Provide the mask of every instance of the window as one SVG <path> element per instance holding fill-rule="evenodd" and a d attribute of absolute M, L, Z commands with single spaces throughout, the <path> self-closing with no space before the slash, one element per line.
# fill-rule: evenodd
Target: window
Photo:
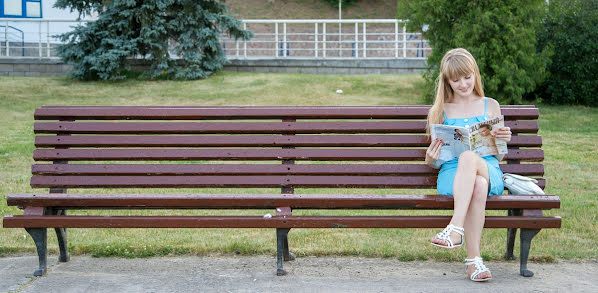
<path fill-rule="evenodd" d="M 11 18 L 42 18 L 42 6 L 41 0 L 0 0 L 1 3 L 0 8 L 0 17 Z"/>

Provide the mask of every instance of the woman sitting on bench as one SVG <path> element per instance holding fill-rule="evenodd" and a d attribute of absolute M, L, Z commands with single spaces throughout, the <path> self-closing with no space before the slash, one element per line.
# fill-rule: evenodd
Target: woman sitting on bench
<path fill-rule="evenodd" d="M 488 195 L 502 194 L 504 189 L 499 162 L 505 155 L 481 157 L 472 151 L 465 151 L 457 158 L 442 164 L 438 176 L 437 193 L 454 197 L 454 212 L 449 225 L 431 240 L 432 245 L 444 248 L 453 248 L 462 246 L 467 238 L 467 256 L 465 260 L 468 274 L 472 281 L 487 281 L 492 278 L 490 271 L 483 263 L 480 251 L 480 241 L 485 219 L 485 209 L 486 199 Z M 468 51 L 460 47 L 447 52 L 441 62 L 434 105 L 430 109 L 427 120 L 429 134 L 429 126 L 433 124 L 441 124 L 467 127 L 472 124 L 490 119 L 501 115 L 500 107 L 497 101 L 484 96 L 480 74 L 476 61 Z M 436 168 L 442 142 L 437 139 L 432 141 L 426 153 L 426 163 Z M 498 138 L 508 142 L 511 138 L 511 132 L 509 127 L 504 127 L 491 134 Z"/>

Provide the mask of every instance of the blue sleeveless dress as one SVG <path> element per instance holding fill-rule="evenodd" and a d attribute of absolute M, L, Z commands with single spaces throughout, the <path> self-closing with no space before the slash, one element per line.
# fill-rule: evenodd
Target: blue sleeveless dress
<path fill-rule="evenodd" d="M 453 160 L 445 162 L 441 167 L 438 175 L 437 188 L 438 194 L 453 196 L 453 183 L 458 164 L 458 158 L 453 159 Z M 502 194 L 504 190 L 504 184 L 502 178 L 503 174 L 499 167 L 499 162 L 497 158 L 491 155 L 482 157 L 486 162 L 488 168 L 489 178 L 489 186 L 488 195 L 493 195 Z M 444 125 L 452 125 L 464 127 L 468 127 L 469 125 L 488 120 L 487 113 L 488 98 L 485 99 L 484 113 L 483 115 L 465 118 L 460 118 L 448 119 L 444 113 Z"/>

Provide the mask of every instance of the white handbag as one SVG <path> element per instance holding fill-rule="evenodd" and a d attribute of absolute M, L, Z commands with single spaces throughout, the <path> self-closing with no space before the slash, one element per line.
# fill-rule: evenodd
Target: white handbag
<path fill-rule="evenodd" d="M 537 180 L 535 179 L 515 174 L 505 173 L 503 176 L 503 180 L 505 187 L 509 190 L 511 194 L 538 194 L 545 195 L 544 191 L 537 185 Z"/>

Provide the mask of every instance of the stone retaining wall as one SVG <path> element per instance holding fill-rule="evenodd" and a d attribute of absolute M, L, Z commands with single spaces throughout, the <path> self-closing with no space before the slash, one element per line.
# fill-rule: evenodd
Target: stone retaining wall
<path fill-rule="evenodd" d="M 295 59 L 281 58 L 279 59 L 247 59 L 231 60 L 224 66 L 224 70 L 250 72 L 306 73 L 315 74 L 394 74 L 417 73 L 421 72 L 425 69 L 426 61 L 421 59 Z M 58 58 L 0 58 L 0 76 L 64 76 L 72 67 L 64 63 Z M 140 68 L 146 66 L 143 61 L 133 61 L 132 66 Z"/>

